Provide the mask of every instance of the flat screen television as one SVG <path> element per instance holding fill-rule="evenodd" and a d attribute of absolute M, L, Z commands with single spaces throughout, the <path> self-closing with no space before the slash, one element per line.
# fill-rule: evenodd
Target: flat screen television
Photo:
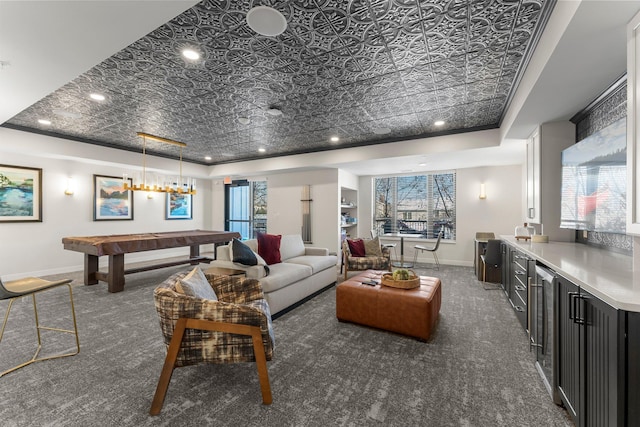
<path fill-rule="evenodd" d="M 622 234 L 626 231 L 626 119 L 621 119 L 562 151 L 561 228 L 615 233 Z"/>

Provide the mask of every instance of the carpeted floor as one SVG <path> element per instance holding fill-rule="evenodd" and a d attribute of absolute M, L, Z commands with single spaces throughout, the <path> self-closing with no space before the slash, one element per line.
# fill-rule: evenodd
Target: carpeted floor
<path fill-rule="evenodd" d="M 152 296 L 154 286 L 172 273 L 189 266 L 128 275 L 124 293 L 109 294 L 104 284 L 87 287 L 81 285 L 81 272 L 63 277 L 74 277 L 74 292 L 81 344 L 79 356 L 37 363 L 0 378 L 0 419 L 3 426 L 188 426 L 203 425 L 262 426 L 571 426 L 564 411 L 552 403 L 535 369 L 525 335 L 502 292 L 483 289 L 470 268 L 443 266 L 439 272 L 417 269 L 419 273 L 441 277 L 443 285 L 443 302 L 436 334 L 429 343 L 335 320 L 335 287 L 274 321 L 276 348 L 274 360 L 268 363 L 274 404 L 263 406 L 254 364 L 198 366 L 176 369 L 160 416 L 150 418 L 148 411 L 165 355 Z M 23 338 L 32 338 L 32 310 L 28 298 L 14 304 L 11 321 L 0 346 L 0 370 L 4 370 L 21 354 L 28 357 Z M 43 320 L 60 318 L 56 312 L 66 310 L 63 288 L 39 299 Z M 72 339 L 65 341 L 46 335 L 44 352 L 72 346 Z M 1 301 L 0 309 L 6 309 L 6 301 Z"/>

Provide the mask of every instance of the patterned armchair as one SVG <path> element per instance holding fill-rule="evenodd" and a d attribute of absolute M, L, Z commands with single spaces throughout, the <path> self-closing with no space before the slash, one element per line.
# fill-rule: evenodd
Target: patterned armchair
<path fill-rule="evenodd" d="M 154 290 L 155 307 L 160 318 L 160 325 L 168 351 L 149 414 L 156 415 L 160 413 L 174 368 L 205 363 L 219 363 L 256 362 L 264 404 L 270 404 L 272 400 L 266 361 L 273 358 L 274 338 L 270 312 L 259 281 L 237 277 L 205 275 L 216 294 L 218 301 L 198 298 L 182 294 L 176 291 L 176 283 L 186 276 L 187 272 L 180 272 L 171 276 Z"/>
<path fill-rule="evenodd" d="M 344 240 L 342 249 L 343 253 L 344 277 L 345 281 L 347 278 L 347 273 L 350 271 L 361 271 L 370 269 L 379 270 L 390 270 L 391 266 L 390 253 L 389 247 L 381 246 L 381 250 L 382 256 L 352 256 L 349 246 L 346 240 Z"/>

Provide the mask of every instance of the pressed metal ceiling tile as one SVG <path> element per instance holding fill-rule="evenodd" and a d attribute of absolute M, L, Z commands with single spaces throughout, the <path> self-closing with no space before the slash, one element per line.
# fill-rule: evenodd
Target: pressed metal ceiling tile
<path fill-rule="evenodd" d="M 262 0 L 205 0 L 138 40 L 9 120 L 4 126 L 57 135 L 128 150 L 141 151 L 142 143 L 135 133 L 142 131 L 185 142 L 184 160 L 207 164 L 203 157 L 211 155 L 217 163 L 380 143 L 452 132 L 461 132 L 499 126 L 538 34 L 556 2 L 552 0 L 386 0 Z M 273 38 L 254 33 L 245 22 L 246 12 L 255 5 L 268 5 L 282 12 L 289 25 L 284 33 Z M 177 158 L 176 149 L 157 143 L 148 147 L 148 152 Z M 196 63 L 184 59 L 179 52 L 186 47 L 197 49 L 203 57 Z M 89 100 L 88 93 L 102 93 L 106 98 L 102 104 Z M 270 107 L 280 108 L 284 115 L 275 117 L 265 113 Z M 37 124 L 39 118 L 52 120 L 51 127 Z M 443 127 L 434 127 L 433 121 L 440 119 L 447 121 Z M 341 135 L 339 144 L 329 142 L 331 135 Z M 239 124 L 238 117 L 248 117 L 250 124 Z M 390 134 L 376 134 L 382 128 L 392 129 Z M 267 154 L 257 153 L 259 147 L 267 147 Z"/>

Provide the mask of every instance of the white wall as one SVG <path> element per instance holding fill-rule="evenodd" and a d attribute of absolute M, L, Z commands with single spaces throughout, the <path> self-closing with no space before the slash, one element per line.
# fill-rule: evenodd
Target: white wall
<path fill-rule="evenodd" d="M 315 171 L 274 174 L 261 178 L 252 177 L 251 180 L 267 179 L 267 232 L 274 234 L 301 234 L 302 220 L 302 189 L 304 185 L 311 185 L 311 201 L 312 243 L 306 246 L 329 248 L 334 253 L 339 248 L 335 238 L 339 225 L 339 208 L 338 173 L 337 169 L 324 169 Z M 215 180 L 212 186 L 213 190 L 212 207 L 213 215 L 212 224 L 215 229 L 224 229 L 224 186 L 221 180 Z M 233 179 L 244 179 L 235 175 Z"/>
<path fill-rule="evenodd" d="M 336 253 L 337 249 L 335 238 L 339 224 L 337 209 L 339 202 L 339 196 L 337 184 L 338 177 L 336 169 L 329 169 L 307 172 L 298 172 L 269 175 L 267 183 L 268 198 L 267 203 L 267 228 L 270 233 L 281 234 L 300 234 L 302 225 L 302 207 L 301 198 L 303 185 L 311 185 L 311 201 L 312 243 L 307 246 L 330 248 L 329 250 Z"/>
<path fill-rule="evenodd" d="M 140 164 L 141 155 L 66 140 L 0 128 L 0 164 L 43 168 L 43 223 L 0 223 L 0 275 L 7 280 L 32 275 L 54 274 L 81 270 L 83 266 L 83 253 L 63 250 L 61 239 L 66 236 L 100 235 L 196 229 L 224 230 L 224 186 L 219 178 L 211 181 L 207 167 L 185 163 L 185 175 L 198 177 L 198 193 L 194 199 L 194 220 L 165 220 L 165 198 L 161 193 L 149 201 L 144 193 L 134 194 L 134 221 L 93 221 L 93 174 L 120 176 L 123 170 Z M 302 185 L 311 185 L 312 209 L 312 246 L 329 248 L 333 252 L 339 252 L 339 225 L 340 181 L 358 188 L 358 234 L 367 238 L 371 225 L 371 177 L 357 177 L 336 169 L 322 169 L 308 172 L 293 172 L 268 175 L 268 232 L 282 234 L 300 234 L 302 224 L 301 205 Z M 461 169 L 457 171 L 457 242 L 452 244 L 444 243 L 439 252 L 442 261 L 450 264 L 471 265 L 473 260 L 473 238 L 476 231 L 493 231 L 497 234 L 513 234 L 514 227 L 521 222 L 522 200 L 522 165 Z M 145 252 L 127 255 L 127 262 L 138 261 L 188 254 L 188 247 L 173 250 Z M 148 167 L 161 171 L 170 171 L 178 166 L 176 161 L 148 156 Z M 67 176 L 76 178 L 77 188 L 74 196 L 64 196 Z M 482 181 L 486 184 L 487 200 L 478 200 L 479 185 Z M 407 256 L 413 257 L 412 244 L 408 243 Z M 212 244 L 202 250 L 213 250 Z"/>
<path fill-rule="evenodd" d="M 198 191 L 193 200 L 193 220 L 165 220 L 165 194 L 154 193 L 154 199 L 147 199 L 146 193 L 134 192 L 134 219 L 130 221 L 93 221 L 93 175 L 122 176 L 123 167 L 110 165 L 105 160 L 111 156 L 119 159 L 120 163 L 125 164 L 130 161 L 132 165 L 140 161 L 140 154 L 126 152 L 99 147 L 92 147 L 95 157 L 82 159 L 73 155 L 74 145 L 87 146 L 80 143 L 0 128 L 0 164 L 41 168 L 43 180 L 42 222 L 8 223 L 0 222 L 0 274 L 3 279 L 10 280 L 30 275 L 36 276 L 82 270 L 84 253 L 64 250 L 61 241 L 62 237 L 138 233 L 198 229 L 211 229 L 212 215 L 210 207 L 212 203 L 211 181 L 204 179 L 198 179 Z M 169 250 L 145 252 L 126 255 L 126 262 L 189 254 L 189 247 Z M 76 190 L 73 196 L 64 195 L 68 176 L 75 178 Z M 48 151 L 54 151 L 59 146 L 61 154 L 56 158 L 44 157 Z M 202 252 L 213 251 L 213 245 L 203 245 Z M 13 150 L 16 146 L 33 155 Z M 101 265 L 105 264 L 108 257 L 101 257 Z M 156 158 L 158 164 L 169 160 Z M 178 166 L 177 161 L 171 161 L 171 166 Z"/>

